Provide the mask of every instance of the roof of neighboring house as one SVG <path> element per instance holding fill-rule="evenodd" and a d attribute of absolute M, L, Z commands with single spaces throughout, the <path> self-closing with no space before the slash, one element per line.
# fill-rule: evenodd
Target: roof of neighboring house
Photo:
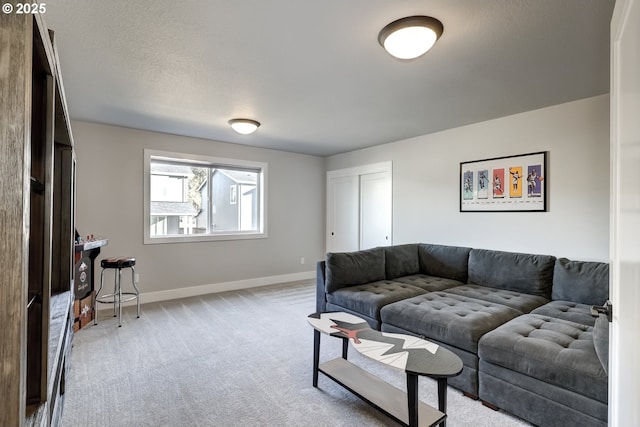
<path fill-rule="evenodd" d="M 150 207 L 150 215 L 159 216 L 195 216 L 198 214 L 198 210 L 189 202 L 166 202 L 152 201 Z"/>
<path fill-rule="evenodd" d="M 224 169 L 217 169 L 214 173 L 219 172 L 227 176 L 231 179 L 237 183 L 242 184 L 251 184 L 255 185 L 257 182 L 257 174 L 245 171 L 240 171 Z"/>
<path fill-rule="evenodd" d="M 193 174 L 191 166 L 160 163 L 154 163 L 153 161 L 150 165 L 150 170 L 152 174 L 162 175 L 189 176 Z"/>

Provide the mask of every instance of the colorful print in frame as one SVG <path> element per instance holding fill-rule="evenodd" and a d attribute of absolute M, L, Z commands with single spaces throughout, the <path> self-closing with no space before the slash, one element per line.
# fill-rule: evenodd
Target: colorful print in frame
<path fill-rule="evenodd" d="M 526 154 L 469 161 L 460 163 L 460 183 L 459 192 L 461 212 L 543 212 L 547 210 L 547 193 L 549 186 L 549 181 L 546 175 L 547 161 L 547 152 L 539 152 Z"/>
<path fill-rule="evenodd" d="M 510 183 L 511 181 L 510 187 L 509 196 L 513 198 L 517 198 L 522 196 L 522 177 L 523 179 L 522 170 L 522 166 L 517 166 L 515 167 L 510 167 L 509 172 L 511 176 Z"/>
<path fill-rule="evenodd" d="M 473 172 L 471 171 L 466 171 L 463 178 L 462 185 L 463 198 L 466 200 L 473 200 Z"/>
<path fill-rule="evenodd" d="M 493 170 L 492 177 L 493 180 L 492 184 L 493 198 L 504 198 L 504 189 L 505 181 L 504 168 L 498 168 Z"/>
<path fill-rule="evenodd" d="M 541 197 L 541 181 L 544 179 L 541 175 L 539 171 L 541 171 L 541 165 L 532 165 L 528 167 L 527 180 L 527 193 L 529 197 Z"/>
<path fill-rule="evenodd" d="M 478 170 L 477 175 L 478 190 L 477 199 L 488 199 L 489 195 L 489 179 L 488 170 Z"/>

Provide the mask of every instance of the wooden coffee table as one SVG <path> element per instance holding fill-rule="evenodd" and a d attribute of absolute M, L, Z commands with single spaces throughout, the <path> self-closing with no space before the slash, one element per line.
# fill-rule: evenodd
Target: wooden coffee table
<path fill-rule="evenodd" d="M 452 352 L 434 343 L 409 335 L 382 332 L 371 329 L 366 321 L 356 316 L 342 312 L 328 312 L 308 315 L 308 320 L 314 329 L 313 387 L 317 387 L 319 371 L 400 423 L 411 427 L 440 425 L 445 427 L 447 392 L 447 378 L 460 374 L 463 368 L 462 360 Z M 347 360 L 348 346 L 349 340 L 358 352 L 378 362 L 404 370 L 407 378 L 407 389 L 406 393 L 389 384 Z M 342 357 L 320 364 L 319 359 L 321 333 L 343 339 Z M 426 376 L 436 379 L 438 384 L 438 410 L 418 400 L 418 376 Z"/>

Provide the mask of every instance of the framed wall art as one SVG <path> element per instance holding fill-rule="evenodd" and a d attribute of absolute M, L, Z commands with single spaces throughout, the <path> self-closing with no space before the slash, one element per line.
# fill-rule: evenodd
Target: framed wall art
<path fill-rule="evenodd" d="M 547 169 L 547 152 L 533 153 L 464 162 L 460 162 L 460 212 L 547 212 L 547 190 L 548 186 Z"/>

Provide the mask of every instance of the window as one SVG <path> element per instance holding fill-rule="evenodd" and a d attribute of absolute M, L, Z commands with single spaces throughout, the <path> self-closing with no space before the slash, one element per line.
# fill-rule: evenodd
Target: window
<path fill-rule="evenodd" d="M 267 165 L 262 163 L 184 154 L 145 150 L 145 244 L 213 240 L 228 240 L 266 237 L 265 188 Z"/>

